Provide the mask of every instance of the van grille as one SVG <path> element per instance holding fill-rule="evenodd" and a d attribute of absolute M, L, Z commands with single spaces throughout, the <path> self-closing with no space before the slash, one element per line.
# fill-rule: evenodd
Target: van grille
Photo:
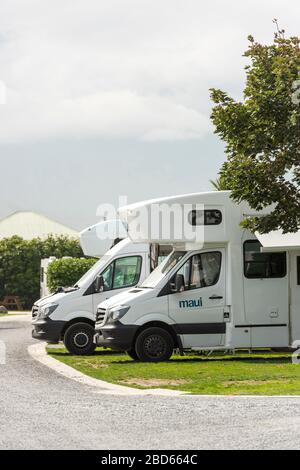
<path fill-rule="evenodd" d="M 100 308 L 98 308 L 96 314 L 96 324 L 100 324 L 104 323 L 105 316 L 106 312 L 106 309 Z"/>
<path fill-rule="evenodd" d="M 33 305 L 32 310 L 32 319 L 35 319 L 37 317 L 39 308 L 37 307 L 39 306 Z"/>

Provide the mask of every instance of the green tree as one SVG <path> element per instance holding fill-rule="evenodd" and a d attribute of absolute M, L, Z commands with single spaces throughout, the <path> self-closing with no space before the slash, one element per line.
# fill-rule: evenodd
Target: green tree
<path fill-rule="evenodd" d="M 56 237 L 51 235 L 45 241 L 38 238 L 28 241 L 16 236 L 0 240 L 0 297 L 2 300 L 5 295 L 15 295 L 20 297 L 25 308 L 31 308 L 32 304 L 39 298 L 40 286 L 40 265 L 41 259 L 51 256 L 61 257 L 68 256 L 81 257 L 83 254 L 78 240 L 62 236 Z"/>
<path fill-rule="evenodd" d="M 60 258 L 65 256 L 78 257 L 82 257 L 83 253 L 80 245 L 77 239 L 62 235 L 59 236 L 49 235 L 46 239 L 42 241 L 40 239 L 41 247 L 42 258 L 47 258 L 51 256 L 56 256 L 54 257 Z"/>
<path fill-rule="evenodd" d="M 214 105 L 211 118 L 216 132 L 226 144 L 227 159 L 220 172 L 220 176 L 226 187 L 231 189 L 233 199 L 238 202 L 247 201 L 253 209 L 259 210 L 274 204 L 271 215 L 245 220 L 243 225 L 254 231 L 265 233 L 280 228 L 285 232 L 298 230 L 300 223 L 300 97 L 299 89 L 300 57 L 300 39 L 296 37 L 285 38 L 284 31 L 278 30 L 275 34 L 273 43 L 269 45 L 262 45 L 249 35 L 249 46 L 244 55 L 250 62 L 246 67 L 246 82 L 243 101 L 236 101 L 225 92 L 218 89 L 211 89 L 211 97 Z"/>
<path fill-rule="evenodd" d="M 210 180 L 210 182 L 215 190 L 218 191 L 222 191 L 229 190 L 229 188 L 226 182 L 225 182 L 223 177 L 219 176 L 216 180 Z"/>
<path fill-rule="evenodd" d="M 48 267 L 47 274 L 48 286 L 51 292 L 53 292 L 59 287 L 64 287 L 73 286 L 94 264 L 97 260 L 93 258 L 64 258 L 53 261 Z"/>

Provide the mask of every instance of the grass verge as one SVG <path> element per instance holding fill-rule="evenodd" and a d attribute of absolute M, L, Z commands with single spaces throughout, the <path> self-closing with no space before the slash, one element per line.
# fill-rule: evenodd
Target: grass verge
<path fill-rule="evenodd" d="M 21 310 L 20 313 L 0 313 L 0 317 L 10 317 L 15 316 L 24 315 L 24 314 Z M 25 314 L 28 315 L 28 313 Z"/>
<path fill-rule="evenodd" d="M 243 352 L 232 355 L 215 354 L 208 357 L 196 355 L 190 355 L 182 357 L 174 355 L 170 361 L 161 363 L 144 363 L 133 361 L 125 354 L 97 349 L 94 355 L 86 356 L 72 356 L 63 349 L 51 348 L 50 345 L 47 349 L 49 354 L 56 359 L 91 377 L 113 383 L 138 388 L 164 388 L 184 391 L 194 394 L 254 395 L 300 395 L 300 366 L 291 363 L 291 353 L 275 353 L 268 351 L 260 351 L 250 354 Z"/>

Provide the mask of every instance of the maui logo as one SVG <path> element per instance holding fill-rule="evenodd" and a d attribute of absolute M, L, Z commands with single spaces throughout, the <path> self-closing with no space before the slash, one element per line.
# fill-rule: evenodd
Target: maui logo
<path fill-rule="evenodd" d="M 200 299 L 188 300 L 179 301 L 179 308 L 195 308 L 202 307 L 202 298 L 198 298 Z"/>

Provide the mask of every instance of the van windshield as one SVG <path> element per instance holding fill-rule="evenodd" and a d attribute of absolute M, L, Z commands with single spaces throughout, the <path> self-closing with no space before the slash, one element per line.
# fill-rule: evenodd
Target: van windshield
<path fill-rule="evenodd" d="M 155 269 L 141 285 L 140 287 L 145 288 L 155 288 L 156 285 L 173 269 L 186 253 L 186 251 L 174 251 Z"/>

